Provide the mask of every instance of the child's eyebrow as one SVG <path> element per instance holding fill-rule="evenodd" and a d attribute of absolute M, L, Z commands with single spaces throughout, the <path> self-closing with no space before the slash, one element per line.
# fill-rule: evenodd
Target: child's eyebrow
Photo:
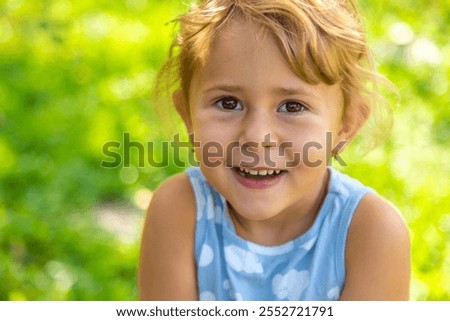
<path fill-rule="evenodd" d="M 294 95 L 315 96 L 313 95 L 317 93 L 313 89 L 307 90 L 303 88 L 290 88 L 281 87 L 277 88 L 274 88 L 273 91 L 274 93 L 285 96 Z"/>
<path fill-rule="evenodd" d="M 313 89 L 308 90 L 304 88 L 299 87 L 294 88 L 282 87 L 277 87 L 270 90 L 275 94 L 281 96 L 299 95 L 312 97 L 317 95 L 317 92 Z M 220 84 L 205 89 L 203 93 L 208 93 L 214 91 L 221 91 L 237 93 L 244 92 L 245 88 L 240 86 Z"/>
<path fill-rule="evenodd" d="M 214 91 L 218 91 L 235 92 L 242 92 L 243 90 L 243 88 L 239 86 L 218 84 L 220 85 L 215 85 L 206 89 L 202 91 L 205 93 L 206 93 Z"/>

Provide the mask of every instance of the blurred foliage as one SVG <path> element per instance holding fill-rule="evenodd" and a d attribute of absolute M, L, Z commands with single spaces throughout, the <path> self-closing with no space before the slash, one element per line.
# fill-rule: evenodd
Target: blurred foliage
<path fill-rule="evenodd" d="M 0 300 L 137 300 L 136 277 L 140 234 L 144 210 L 151 193 L 163 179 L 180 170 L 169 158 L 170 167 L 156 169 L 149 166 L 139 169 L 136 147 L 129 168 L 103 168 L 99 165 L 105 158 L 101 148 L 108 141 L 123 141 L 123 133 L 130 133 L 132 141 L 160 143 L 165 137 L 164 128 L 156 118 L 148 97 L 154 76 L 166 56 L 174 28 L 166 23 L 188 8 L 182 1 L 130 0 L 123 1 L 61 0 L 1 0 L 0 5 Z M 398 86 L 402 96 L 400 104 L 394 108 L 395 122 L 391 138 L 381 147 L 361 158 L 354 148 L 342 156 L 349 165 L 342 169 L 378 191 L 396 205 L 404 215 L 411 229 L 413 274 L 412 300 L 450 300 L 450 209 L 449 162 L 450 119 L 449 114 L 450 0 L 414 1 L 360 0 L 368 33 L 380 70 Z M 154 151 L 159 159 L 163 158 L 160 147 Z"/>

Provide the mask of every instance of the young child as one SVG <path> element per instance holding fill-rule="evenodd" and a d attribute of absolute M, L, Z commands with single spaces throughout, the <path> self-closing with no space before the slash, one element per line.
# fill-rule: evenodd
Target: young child
<path fill-rule="evenodd" d="M 336 157 L 355 136 L 372 113 L 379 112 L 371 99 L 380 77 L 372 70 L 369 52 L 354 1 L 322 0 L 205 0 L 179 19 L 181 31 L 173 46 L 171 55 L 158 80 L 173 71 L 180 87 L 173 94 L 174 104 L 192 138 L 199 165 L 166 180 L 156 191 L 150 204 L 143 234 L 139 270 L 139 293 L 142 300 L 407 300 L 409 296 L 410 261 L 408 230 L 396 209 L 370 188 L 328 166 L 332 155 Z"/>

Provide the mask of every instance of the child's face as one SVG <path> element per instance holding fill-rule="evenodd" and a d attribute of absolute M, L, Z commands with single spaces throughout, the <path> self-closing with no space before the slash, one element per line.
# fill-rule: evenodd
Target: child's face
<path fill-rule="evenodd" d="M 339 86 L 311 85 L 300 79 L 292 72 L 282 54 L 274 37 L 267 33 L 261 38 L 261 27 L 237 17 L 215 37 L 210 55 L 204 67 L 194 73 L 189 92 L 190 115 L 184 118 L 188 129 L 195 134 L 195 141 L 200 142 L 202 148 L 197 148 L 196 153 L 202 171 L 212 186 L 221 193 L 239 214 L 247 219 L 258 221 L 277 217 L 281 218 L 299 214 L 300 209 L 308 210 L 314 205 L 322 190 L 327 177 L 326 165 L 332 149 L 344 136 L 342 129 L 343 97 Z M 268 170 L 282 170 L 281 175 L 241 177 L 238 167 L 245 167 L 249 170 L 257 168 Z M 217 153 L 218 144 L 222 147 L 223 153 Z M 327 143 L 327 133 L 331 133 L 331 140 Z M 241 164 L 243 160 L 254 164 Z M 263 142 L 272 147 L 262 147 Z M 206 152 L 209 143 L 209 159 Z M 251 142 L 246 148 L 244 142 Z M 236 142 L 245 150 L 238 148 Z"/>

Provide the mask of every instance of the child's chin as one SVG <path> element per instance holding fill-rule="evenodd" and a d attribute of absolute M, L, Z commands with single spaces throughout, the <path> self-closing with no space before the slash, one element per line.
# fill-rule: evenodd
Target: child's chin
<path fill-rule="evenodd" d="M 248 220 L 255 221 L 262 221 L 270 219 L 274 217 L 279 213 L 279 209 L 272 208 L 268 208 L 268 206 L 260 206 L 260 204 L 253 206 L 252 205 L 247 203 L 244 209 L 240 210 L 242 211 L 237 210 L 240 216 Z"/>

